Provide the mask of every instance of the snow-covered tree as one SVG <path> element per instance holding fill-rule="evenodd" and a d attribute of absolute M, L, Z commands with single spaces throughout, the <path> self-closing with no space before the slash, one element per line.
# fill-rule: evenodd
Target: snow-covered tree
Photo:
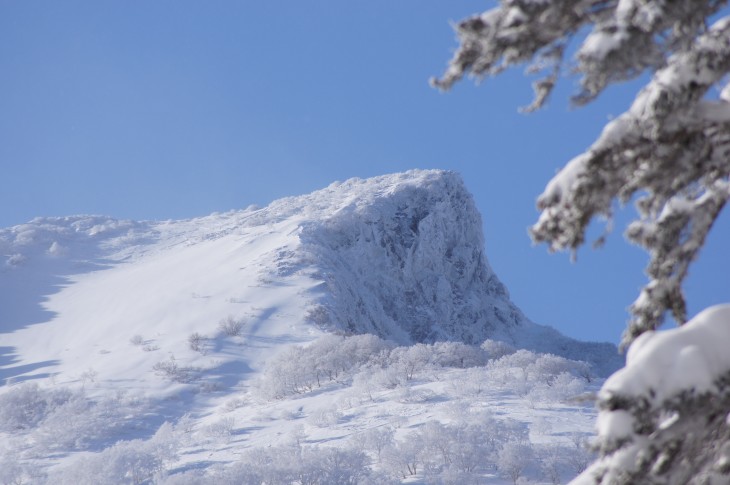
<path fill-rule="evenodd" d="M 498 455 L 497 467 L 501 473 L 511 479 L 512 483 L 516 484 L 524 471 L 530 463 L 534 461 L 534 453 L 529 444 L 521 442 L 507 442 L 500 451 Z"/>
<path fill-rule="evenodd" d="M 303 447 L 295 445 L 287 447 L 254 448 L 243 453 L 240 462 L 232 467 L 227 467 L 213 479 L 215 483 L 229 483 L 233 484 L 250 483 L 318 485 L 350 485 L 369 483 L 368 479 L 375 476 L 369 466 L 367 456 L 360 451 L 345 448 L 341 449 L 329 447 Z M 375 483 L 392 483 L 387 479 L 380 482 L 376 480 Z"/>
<path fill-rule="evenodd" d="M 565 58 L 568 42 L 588 31 L 569 66 L 580 75 L 581 90 L 572 99 L 578 105 L 590 102 L 611 84 L 651 72 L 652 78 L 638 94 L 629 110 L 608 124 L 592 146 L 569 162 L 547 186 L 537 203 L 542 215 L 530 231 L 534 241 L 547 243 L 551 250 L 575 250 L 584 243 L 587 225 L 597 216 L 610 217 L 615 201 L 627 202 L 635 198 L 640 218 L 628 227 L 627 239 L 647 249 L 651 256 L 647 271 L 650 280 L 632 306 L 632 319 L 622 341 L 625 347 L 643 332 L 657 328 L 668 310 L 680 324 L 687 319 L 681 284 L 713 224 L 730 195 L 730 87 L 723 89 L 718 99 L 711 99 L 712 88 L 726 81 L 725 76 L 730 70 L 730 17 L 721 18 L 708 26 L 726 2 L 718 0 L 502 0 L 499 6 L 461 21 L 456 28 L 461 43 L 442 78 L 432 80 L 433 85 L 446 90 L 468 73 L 478 78 L 498 74 L 510 66 L 529 63 L 528 71 L 543 74 L 534 84 L 535 98 L 526 111 L 540 108 L 552 91 L 566 62 Z"/>
<path fill-rule="evenodd" d="M 177 460 L 177 453 L 180 445 L 179 432 L 170 424 L 165 422 L 149 440 L 142 440 L 120 441 L 98 453 L 82 456 L 67 467 L 54 469 L 48 483 L 61 484 L 81 484 L 116 483 L 135 484 L 150 483 L 153 477 L 162 475 L 166 467 L 166 463 Z"/>
<path fill-rule="evenodd" d="M 376 457 L 379 464 L 382 460 L 382 453 L 385 448 L 392 445 L 394 441 L 394 430 L 390 427 L 374 427 L 376 428 L 371 428 L 361 433 L 355 437 L 355 441 L 359 444 L 359 448 L 363 450 L 372 452 Z"/>

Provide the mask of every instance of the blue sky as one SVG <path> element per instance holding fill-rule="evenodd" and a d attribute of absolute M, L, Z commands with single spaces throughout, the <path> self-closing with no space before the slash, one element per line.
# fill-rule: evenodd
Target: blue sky
<path fill-rule="evenodd" d="M 460 171 L 483 216 L 488 258 L 520 307 L 532 319 L 580 339 L 618 341 L 627 319 L 626 309 L 644 282 L 645 253 L 623 241 L 622 230 L 634 211 L 630 207 L 617 217 L 615 230 L 602 250 L 582 249 L 573 265 L 567 255 L 549 255 L 544 246 L 532 247 L 526 228 L 537 219 L 534 200 L 557 169 L 588 146 L 598 135 L 604 123 L 627 108 L 639 86 L 635 83 L 614 88 L 586 108 L 570 109 L 568 97 L 575 89 L 575 79 L 564 79 L 545 110 L 521 116 L 516 109 L 531 102 L 530 80 L 518 69 L 478 86 L 466 81 L 446 95 L 429 88 L 428 78 L 441 73 L 457 42 L 449 23 L 490 6 L 491 2 L 426 0 L 310 1 L 100 1 L 0 2 L 0 181 L 0 227 L 16 225 L 37 216 L 100 214 L 133 219 L 187 218 L 269 202 L 280 197 L 306 193 L 350 177 L 365 177 L 417 168 L 440 168 Z M 730 217 L 725 210 L 686 285 L 691 314 L 711 304 L 730 301 Z"/>

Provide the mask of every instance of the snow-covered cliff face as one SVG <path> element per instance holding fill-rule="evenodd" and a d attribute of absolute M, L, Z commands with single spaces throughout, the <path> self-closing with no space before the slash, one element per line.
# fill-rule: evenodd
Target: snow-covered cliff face
<path fill-rule="evenodd" d="M 368 193 L 367 197 L 353 200 L 322 221 L 304 226 L 301 236 L 304 251 L 315 261 L 328 290 L 322 308 L 313 314 L 321 322 L 328 322 L 355 333 L 374 333 L 403 343 L 454 340 L 477 343 L 494 336 L 503 336 L 525 319 L 516 307 L 510 303 L 507 291 L 487 263 L 484 253 L 481 218 L 460 177 L 451 171 L 409 172 L 403 176 L 349 181 L 336 188 L 346 193 Z"/>
<path fill-rule="evenodd" d="M 303 246 L 299 255 L 319 269 L 317 276 L 325 282 L 327 290 L 319 305 L 310 311 L 310 319 L 317 323 L 335 326 L 354 333 L 371 333 L 403 343 L 454 340 L 477 344 L 487 339 L 504 340 L 516 346 L 592 362 L 598 371 L 605 375 L 623 363 L 614 345 L 578 342 L 561 335 L 553 329 L 531 323 L 510 299 L 508 291 L 488 264 L 484 251 L 482 219 L 460 176 L 452 171 L 414 171 L 364 180 L 353 179 L 311 195 L 341 201 L 336 210 L 321 219 L 302 225 L 301 239 Z"/>

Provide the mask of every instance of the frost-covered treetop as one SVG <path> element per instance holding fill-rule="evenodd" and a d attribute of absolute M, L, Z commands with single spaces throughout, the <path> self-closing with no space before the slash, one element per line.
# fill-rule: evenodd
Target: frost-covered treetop
<path fill-rule="evenodd" d="M 713 224 L 730 195 L 730 88 L 724 87 L 719 99 L 711 99 L 711 89 L 721 83 L 730 69 L 730 17 L 722 18 L 708 27 L 708 22 L 726 2 L 711 0 L 648 1 L 644 0 L 503 0 L 498 7 L 460 22 L 456 28 L 461 44 L 442 79 L 431 81 L 439 88 L 448 89 L 467 73 L 479 77 L 494 75 L 510 66 L 531 61 L 529 71 L 545 73 L 534 85 L 536 96 L 528 111 L 542 107 L 563 68 L 567 42 L 588 29 L 570 67 L 581 76 L 581 90 L 572 100 L 579 105 L 595 99 L 609 84 L 629 79 L 648 71 L 654 74 L 627 112 L 608 124 L 592 146 L 569 162 L 547 186 L 537 203 L 542 215 L 530 231 L 535 242 L 546 242 L 551 250 L 575 250 L 584 243 L 586 227 L 595 216 L 611 216 L 615 200 L 624 203 L 635 199 L 640 218 L 628 227 L 627 239 L 645 248 L 652 255 L 647 271 L 650 280 L 632 306 L 633 317 L 622 341 L 625 346 L 643 332 L 659 327 L 668 309 L 680 324 L 687 319 L 681 284 Z"/>

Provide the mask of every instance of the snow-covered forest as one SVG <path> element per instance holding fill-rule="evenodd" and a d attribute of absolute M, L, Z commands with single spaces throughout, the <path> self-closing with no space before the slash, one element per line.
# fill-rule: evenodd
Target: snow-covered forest
<path fill-rule="evenodd" d="M 204 389 L 204 370 L 197 369 L 198 377 L 182 364 L 152 367 L 161 379 L 200 386 L 197 393 L 209 399 L 225 393 L 228 397 L 202 420 L 188 413 L 166 421 L 156 429 L 160 402 L 122 392 L 99 396 L 92 371 L 83 375 L 81 385 L 40 385 L 32 381 L 15 385 L 0 396 L 0 429 L 8 439 L 0 478 L 6 483 L 40 482 L 57 483 L 395 483 L 415 479 L 428 483 L 482 483 L 491 476 L 491 483 L 517 482 L 523 476 L 546 483 L 559 483 L 584 469 L 593 457 L 585 445 L 594 414 L 588 394 L 597 387 L 588 365 L 549 354 L 538 354 L 490 340 L 478 347 L 450 342 L 397 347 L 372 335 L 346 337 L 326 334 L 307 346 L 291 346 L 271 360 L 245 392 L 226 393 L 224 389 Z M 78 454 L 73 460 L 60 458 L 67 453 Z"/>

